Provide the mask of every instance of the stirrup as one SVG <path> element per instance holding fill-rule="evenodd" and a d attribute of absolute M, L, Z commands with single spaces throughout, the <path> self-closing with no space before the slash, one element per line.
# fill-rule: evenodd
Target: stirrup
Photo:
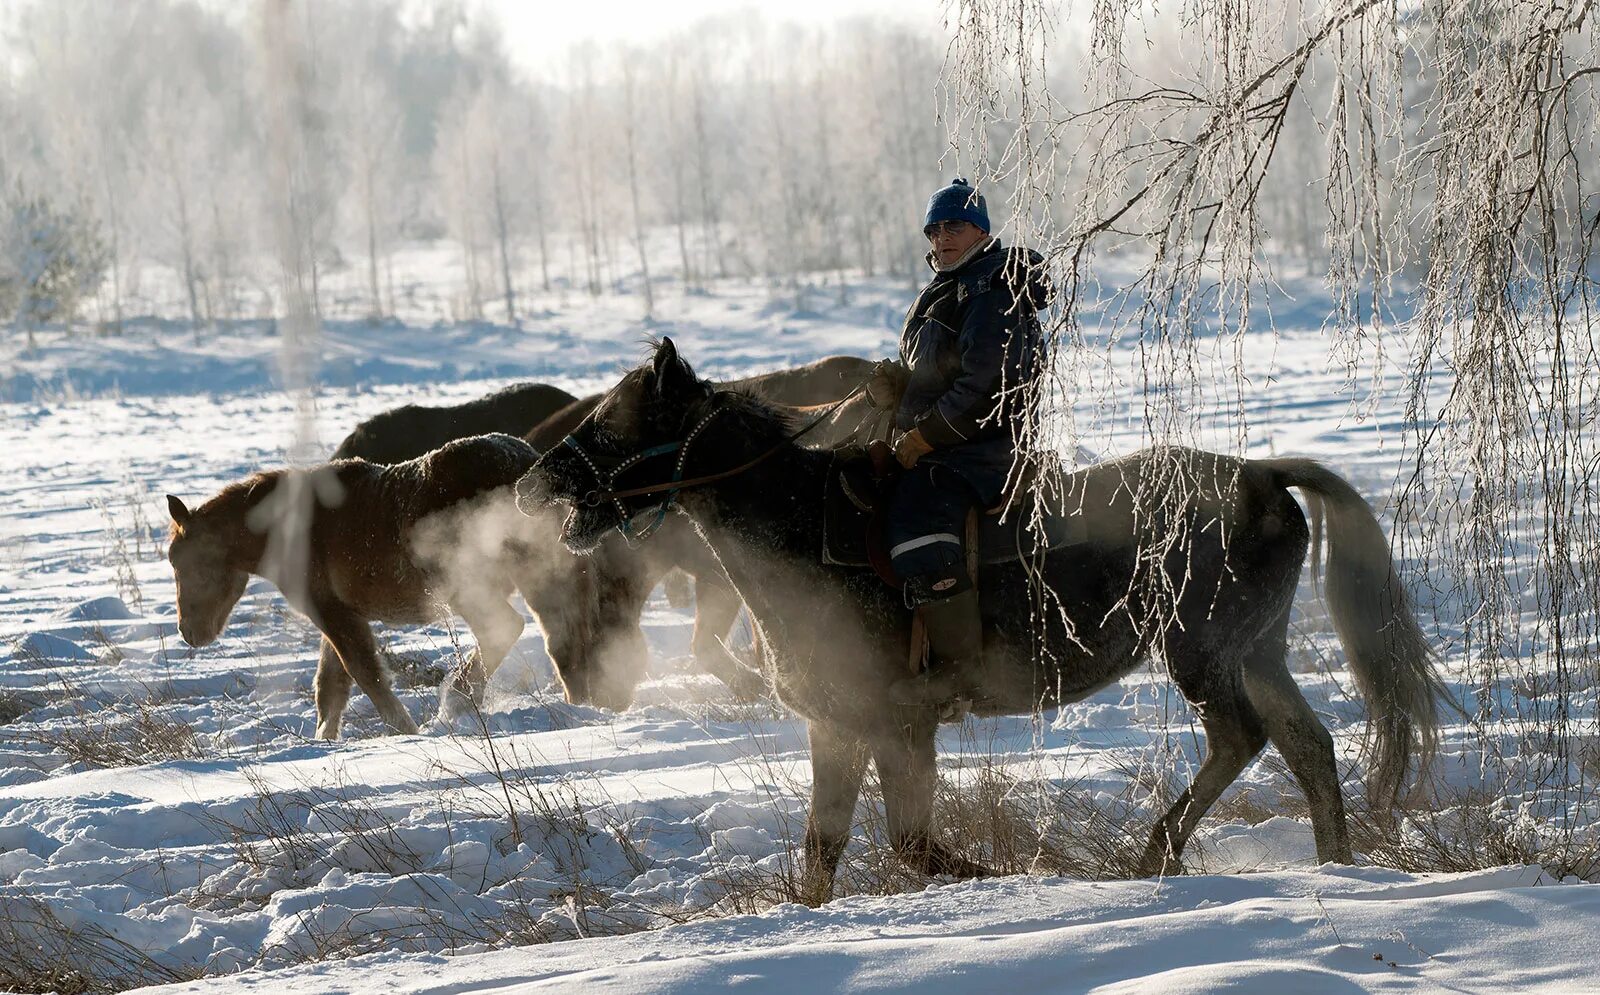
<path fill-rule="evenodd" d="M 937 708 L 940 722 L 955 722 L 964 719 L 971 709 L 974 700 L 969 691 L 961 686 L 953 675 L 936 671 L 923 672 L 895 680 L 889 687 L 889 697 L 896 704 L 907 706 Z"/>

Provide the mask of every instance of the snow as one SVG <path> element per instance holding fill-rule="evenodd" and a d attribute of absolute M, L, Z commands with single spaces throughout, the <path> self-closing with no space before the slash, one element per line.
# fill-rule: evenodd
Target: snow
<path fill-rule="evenodd" d="M 873 807 L 863 805 L 833 903 L 818 911 L 784 903 L 782 883 L 796 861 L 809 780 L 804 726 L 770 703 L 743 704 L 685 663 L 692 617 L 657 594 L 646 608 L 652 672 L 626 714 L 565 704 L 533 623 L 494 680 L 483 720 L 429 725 L 419 737 L 387 737 L 365 696 L 354 697 L 341 742 L 316 742 L 310 691 L 317 635 L 265 582 L 253 581 L 218 643 L 195 652 L 177 640 L 163 494 L 199 499 L 256 468 L 283 465 L 295 401 L 277 387 L 276 335 L 266 321 L 203 333 L 152 319 L 111 338 L 43 332 L 37 354 L 0 353 L 0 849 L 0 958 L 29 944 L 23 920 L 41 908 L 80 937 L 110 935 L 118 952 L 89 966 L 130 983 L 211 974 L 171 990 L 304 992 L 691 991 L 718 984 L 755 990 L 1120 991 L 1586 990 L 1600 889 L 1524 866 L 1433 876 L 1372 867 L 1319 867 L 1296 789 L 1271 760 L 1257 761 L 1202 826 L 1184 878 L 1088 881 L 1038 875 L 959 883 L 885 876 Z M 703 295 L 660 295 L 654 321 L 639 323 L 637 297 L 536 301 L 524 326 L 330 322 L 315 409 L 325 451 L 359 420 L 403 402 L 454 403 L 529 377 L 584 394 L 636 360 L 647 335 L 671 334 L 700 372 L 727 378 L 837 353 L 888 354 L 909 292 L 903 282 L 859 279 L 795 299 L 732 280 Z M 1191 713 L 1158 673 L 1144 670 L 1086 700 L 1042 715 L 971 721 L 940 735 L 947 782 L 1002 778 L 1020 803 L 1049 788 L 1104 811 L 1140 804 L 1146 775 L 1191 776 L 1201 742 Z M 1382 504 L 1399 470 L 1403 392 L 1385 389 L 1370 410 L 1350 401 L 1347 370 L 1330 368 L 1311 290 L 1247 354 L 1251 452 L 1319 455 Z M 1332 731 L 1355 794 L 1363 714 L 1306 584 L 1296 678 Z M 384 631 L 406 706 L 420 719 L 434 714 L 437 680 L 466 636 L 460 624 Z M 1138 446 L 1137 406 L 1127 403 L 1129 344 L 1111 347 L 1101 395 L 1077 398 L 1082 445 L 1110 455 Z M 1455 724 L 1445 730 L 1441 772 L 1451 785 L 1477 784 L 1477 733 Z M 1465 701 L 1458 651 L 1444 641 L 1452 693 Z M 1508 820 L 1530 799 L 1506 800 Z"/>
<path fill-rule="evenodd" d="M 516 949 L 460 958 L 382 956 L 280 971 L 264 979 L 224 979 L 159 989 L 164 992 L 388 993 L 397 992 L 520 994 L 547 991 L 694 993 L 724 989 L 783 993 L 855 991 L 1103 993 L 1256 991 L 1300 993 L 1502 991 L 1584 991 L 1594 982 L 1592 963 L 1571 953 L 1590 941 L 1600 906 L 1600 888 L 1552 883 L 1534 868 L 1519 867 L 1418 879 L 1385 869 L 1330 867 L 1318 870 L 1144 881 L 1083 882 L 1019 878 L 945 885 L 887 898 L 857 896 L 818 910 L 787 904 L 758 915 L 668 928 L 657 932 Z"/>

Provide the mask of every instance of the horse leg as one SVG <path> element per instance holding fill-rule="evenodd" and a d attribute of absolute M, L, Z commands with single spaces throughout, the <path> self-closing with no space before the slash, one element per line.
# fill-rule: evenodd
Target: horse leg
<path fill-rule="evenodd" d="M 830 899 L 837 865 L 847 842 L 864 773 L 866 754 L 861 743 L 821 723 L 811 722 L 808 729 L 813 769 L 812 800 L 808 816 L 804 842 L 805 862 L 801 886 L 803 901 L 817 907 Z"/>
<path fill-rule="evenodd" d="M 682 610 L 690 607 L 693 594 L 693 583 L 688 573 L 678 567 L 668 571 L 662 581 L 662 586 L 669 606 L 675 610 Z"/>
<path fill-rule="evenodd" d="M 762 674 L 746 665 L 728 650 L 724 643 L 737 617 L 742 602 L 726 576 L 716 556 L 691 529 L 675 528 L 668 536 L 662 554 L 678 571 L 669 571 L 668 578 L 680 571 L 695 577 L 695 620 L 691 649 L 696 666 L 720 680 L 740 699 L 755 700 L 766 693 L 766 684 Z"/>
<path fill-rule="evenodd" d="M 594 704 L 620 711 L 631 706 L 637 685 L 645 678 L 649 657 L 649 650 L 640 625 L 643 608 L 660 575 L 653 564 L 627 550 L 614 547 L 598 551 L 593 561 L 593 595 L 587 610 L 592 613 L 591 644 L 587 649 L 590 670 L 589 693 Z"/>
<path fill-rule="evenodd" d="M 337 652 L 347 674 L 372 700 L 379 714 L 394 731 L 404 734 L 416 734 L 418 728 L 403 705 L 392 691 L 383 673 L 376 646 L 369 624 L 339 605 L 318 611 L 323 633 Z"/>
<path fill-rule="evenodd" d="M 933 797 L 937 781 L 935 738 L 937 724 L 930 713 L 906 726 L 901 737 L 888 738 L 874 745 L 873 753 L 883 792 L 889 836 L 898 856 L 914 869 L 929 875 L 946 875 L 961 878 L 992 876 L 994 871 L 961 856 L 948 846 L 934 839 L 931 830 Z"/>
<path fill-rule="evenodd" d="M 488 681 L 520 637 L 525 626 L 524 618 L 504 598 L 485 595 L 469 599 L 457 606 L 473 635 L 477 647 L 451 674 L 441 692 L 441 705 L 448 716 L 455 717 L 481 706 Z"/>
<path fill-rule="evenodd" d="M 314 682 L 315 702 L 318 721 L 316 734 L 319 739 L 334 740 L 339 738 L 343 714 L 347 704 L 353 682 L 330 641 L 325 637 L 321 640 L 317 670 Z"/>
<path fill-rule="evenodd" d="M 1283 756 L 1306 797 L 1310 811 L 1319 861 L 1349 864 L 1354 862 L 1345 814 L 1332 737 L 1314 713 L 1286 666 L 1286 634 L 1288 617 L 1286 612 L 1269 635 L 1263 637 L 1247 660 L 1244 675 L 1244 689 L 1265 726 L 1267 734 Z"/>
<path fill-rule="evenodd" d="M 737 617 L 742 601 L 719 567 L 696 575 L 695 592 L 696 611 L 692 650 L 696 664 L 728 687 L 739 700 L 754 700 L 766 694 L 766 683 L 762 674 L 741 661 L 727 649 L 723 641 L 728 635 Z"/>
<path fill-rule="evenodd" d="M 1154 828 L 1139 865 L 1139 873 L 1145 877 L 1181 873 L 1181 854 L 1201 818 L 1263 748 L 1267 739 L 1259 719 L 1236 682 L 1231 690 L 1215 690 L 1202 704 L 1200 717 L 1206 733 L 1205 757 L 1193 781 Z"/>

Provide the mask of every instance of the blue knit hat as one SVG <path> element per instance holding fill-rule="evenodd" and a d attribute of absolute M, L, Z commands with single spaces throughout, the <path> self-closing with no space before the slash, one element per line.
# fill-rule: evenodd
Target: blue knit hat
<path fill-rule="evenodd" d="M 974 224 L 985 232 L 990 232 L 990 223 L 985 200 L 965 179 L 957 177 L 951 184 L 940 189 L 933 194 L 928 202 L 923 228 L 938 222 L 952 220 L 961 220 Z"/>

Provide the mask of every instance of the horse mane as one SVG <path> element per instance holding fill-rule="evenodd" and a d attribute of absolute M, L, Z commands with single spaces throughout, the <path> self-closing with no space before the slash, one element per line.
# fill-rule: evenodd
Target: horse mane
<path fill-rule="evenodd" d="M 228 485 L 197 509 L 197 513 L 212 511 L 230 510 L 237 505 L 242 505 L 243 509 L 248 510 L 270 495 L 288 471 L 284 469 L 258 471 L 241 480 Z"/>
<path fill-rule="evenodd" d="M 789 406 L 778 405 L 757 396 L 748 389 L 740 387 L 718 387 L 713 383 L 701 381 L 724 398 L 723 406 L 747 428 L 763 435 L 772 434 L 787 436 L 797 428 L 802 416 L 806 413 Z"/>
<path fill-rule="evenodd" d="M 226 486 L 216 494 L 191 511 L 191 520 L 203 516 L 237 516 L 242 520 L 243 516 L 273 493 L 277 485 L 289 471 L 284 469 L 259 471 Z M 176 523 L 172 523 L 169 533 L 169 540 L 177 538 L 184 529 Z"/>
<path fill-rule="evenodd" d="M 789 406 L 773 403 L 756 395 L 752 386 L 720 384 L 700 376 L 690 368 L 696 383 L 708 393 L 722 399 L 722 407 L 736 418 L 744 430 L 743 437 L 759 445 L 774 445 L 793 432 L 808 413 Z M 653 356 L 663 340 L 653 336 L 646 339 L 643 344 L 644 350 Z"/>

